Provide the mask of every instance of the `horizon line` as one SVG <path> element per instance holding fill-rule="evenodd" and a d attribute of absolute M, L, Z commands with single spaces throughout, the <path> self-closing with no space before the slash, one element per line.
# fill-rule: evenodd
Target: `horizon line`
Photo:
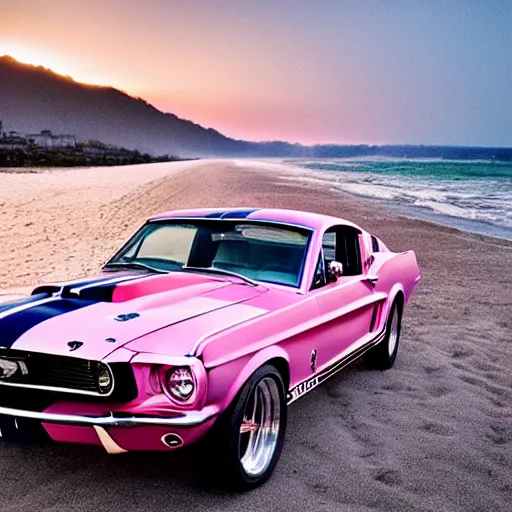
<path fill-rule="evenodd" d="M 415 148 L 419 147 L 432 148 L 436 147 L 441 148 L 459 148 L 502 149 L 511 150 L 512 146 L 486 145 L 462 145 L 441 143 L 427 144 L 419 142 L 411 143 L 372 143 L 364 142 L 356 143 L 324 142 L 312 144 L 307 144 L 285 140 L 272 139 L 262 140 L 248 140 L 226 135 L 213 127 L 205 126 L 190 119 L 186 119 L 177 115 L 172 112 L 167 112 L 158 108 L 142 97 L 132 94 L 121 88 L 106 84 L 90 83 L 76 80 L 72 76 L 58 72 L 53 69 L 42 64 L 36 64 L 20 60 L 7 53 L 0 56 L 0 59 L 8 59 L 22 66 L 38 69 L 40 68 L 55 75 L 60 78 L 85 87 L 90 87 L 100 89 L 111 89 L 127 96 L 136 101 L 140 101 L 153 108 L 162 114 L 167 115 L 171 115 L 181 120 L 192 123 L 207 130 L 212 130 L 231 140 L 257 144 L 286 144 L 305 148 L 326 147 L 332 146 L 341 147 L 364 147 L 371 148 L 394 147 L 408 147 Z"/>

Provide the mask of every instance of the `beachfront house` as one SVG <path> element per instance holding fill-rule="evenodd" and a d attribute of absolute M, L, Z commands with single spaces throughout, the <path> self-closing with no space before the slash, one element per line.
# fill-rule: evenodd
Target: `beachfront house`
<path fill-rule="evenodd" d="M 48 149 L 54 149 L 71 148 L 76 147 L 77 143 L 75 135 L 68 135 L 70 134 L 62 135 L 52 134 L 51 130 L 44 130 L 37 134 L 30 134 L 26 137 L 37 146 L 41 148 Z"/>

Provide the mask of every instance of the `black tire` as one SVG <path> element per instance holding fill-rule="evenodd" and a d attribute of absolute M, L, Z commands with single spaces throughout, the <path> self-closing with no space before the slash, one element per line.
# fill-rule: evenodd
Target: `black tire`
<path fill-rule="evenodd" d="M 279 372 L 274 366 L 267 364 L 255 371 L 238 394 L 231 405 L 219 419 L 205 442 L 209 457 L 207 478 L 214 481 L 217 485 L 241 491 L 251 489 L 262 485 L 271 475 L 279 459 L 283 447 L 286 428 L 287 414 L 285 391 L 283 380 Z M 266 386 L 272 388 L 273 394 L 279 402 L 279 406 L 277 435 L 272 442 L 274 447 L 267 463 L 260 472 L 252 474 L 246 470 L 242 461 L 245 442 L 250 433 L 241 433 L 240 430 L 248 409 L 254 405 L 254 396 L 257 389 L 260 397 Z"/>
<path fill-rule="evenodd" d="M 386 325 L 386 333 L 384 338 L 379 344 L 368 351 L 364 356 L 364 361 L 367 368 L 378 370 L 386 370 L 391 368 L 394 364 L 398 351 L 401 327 L 402 307 L 400 299 L 394 301 L 390 311 Z M 396 332 L 396 338 L 393 343 L 393 333 Z"/>

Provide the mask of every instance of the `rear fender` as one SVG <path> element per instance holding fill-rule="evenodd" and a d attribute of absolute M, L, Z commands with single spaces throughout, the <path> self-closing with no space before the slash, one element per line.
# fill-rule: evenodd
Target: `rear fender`
<path fill-rule="evenodd" d="M 395 301 L 398 294 L 404 295 L 403 287 L 400 283 L 396 283 L 392 288 L 386 298 L 382 303 L 381 309 L 378 314 L 378 318 L 376 326 L 374 329 L 375 331 L 380 332 L 385 329 L 390 312 L 392 306 Z"/>
<path fill-rule="evenodd" d="M 395 302 L 397 298 L 397 295 L 400 294 L 404 297 L 405 297 L 404 289 L 402 284 L 400 283 L 396 283 L 392 288 L 390 291 L 386 306 L 387 311 L 385 315 L 386 321 L 388 317 L 392 306 Z M 403 304 L 406 301 L 402 300 Z"/>
<path fill-rule="evenodd" d="M 421 277 L 414 250 L 397 253 L 387 252 L 380 252 L 374 253 L 374 260 L 370 273 L 374 273 L 380 277 L 379 282 L 384 282 L 391 286 L 388 293 L 390 300 L 394 300 L 398 290 L 401 290 L 404 296 L 404 303 L 407 303 L 415 287 L 419 284 Z"/>
<path fill-rule="evenodd" d="M 402 253 L 382 252 L 378 252 L 374 253 L 374 259 L 370 273 L 377 275 L 379 279 L 376 285 L 376 291 L 385 291 L 388 296 L 384 304 L 378 320 L 379 329 L 384 329 L 392 306 L 400 293 L 402 297 L 403 306 L 407 303 L 415 287 L 420 281 L 421 278 L 415 255 L 413 251 L 400 252 Z"/>

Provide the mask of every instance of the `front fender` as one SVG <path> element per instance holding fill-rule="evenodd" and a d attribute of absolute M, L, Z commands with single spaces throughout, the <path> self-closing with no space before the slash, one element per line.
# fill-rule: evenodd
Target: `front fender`
<path fill-rule="evenodd" d="M 211 392 L 209 398 L 208 403 L 215 402 L 220 406 L 220 410 L 224 411 L 228 408 L 244 385 L 255 371 L 260 367 L 272 360 L 279 360 L 281 364 L 289 368 L 289 356 L 280 346 L 273 345 L 253 354 L 212 369 L 209 373 L 209 388 Z M 283 380 L 287 381 L 287 376 L 283 375 Z"/>

